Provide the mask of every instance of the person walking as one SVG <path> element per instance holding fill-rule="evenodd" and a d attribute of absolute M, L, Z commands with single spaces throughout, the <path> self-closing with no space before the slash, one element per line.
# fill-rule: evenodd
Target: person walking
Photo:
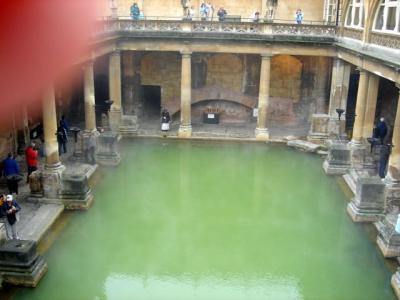
<path fill-rule="evenodd" d="M 217 13 L 217 14 L 219 21 L 224 21 L 227 14 L 227 11 L 222 7 L 220 7 Z"/>
<path fill-rule="evenodd" d="M 67 147 L 66 145 L 68 140 L 67 133 L 66 129 L 62 126 L 62 122 L 60 120 L 60 125 L 58 126 L 56 134 L 57 135 L 58 147 L 60 156 L 61 155 L 63 149 L 63 153 L 67 153 Z"/>
<path fill-rule="evenodd" d="M 297 9 L 295 15 L 295 19 L 297 23 L 298 24 L 302 24 L 304 17 L 304 15 L 301 9 L 299 9 L 301 8 Z"/>
<path fill-rule="evenodd" d="M 384 118 L 382 117 L 381 117 L 376 126 L 374 130 L 374 138 L 376 138 L 380 140 L 381 145 L 385 144 L 384 143 L 384 141 L 388 131 L 388 128 Z"/>
<path fill-rule="evenodd" d="M 31 144 L 25 151 L 26 160 L 28 172 L 27 179 L 27 183 L 29 183 L 29 175 L 33 172 L 37 170 L 38 166 L 38 151 L 36 150 L 36 146 L 35 142 L 32 141 Z"/>
<path fill-rule="evenodd" d="M 14 194 L 12 193 L 18 194 L 18 183 L 22 178 L 20 174 L 20 171 L 19 166 L 17 162 L 10 152 L 7 157 L 3 162 L 3 165 L 4 175 L 6 178 L 7 182 L 7 186 L 10 194 Z"/>
<path fill-rule="evenodd" d="M 134 2 L 132 6 L 130 8 L 130 14 L 133 20 L 139 20 L 140 16 L 140 10 L 136 2 Z"/>
<path fill-rule="evenodd" d="M 13 200 L 13 196 L 11 195 L 7 195 L 6 198 L 6 202 L 4 208 L 6 215 L 6 231 L 7 239 L 19 239 L 17 232 L 16 224 L 17 222 L 17 214 L 21 209 L 21 208 L 15 200 Z"/>

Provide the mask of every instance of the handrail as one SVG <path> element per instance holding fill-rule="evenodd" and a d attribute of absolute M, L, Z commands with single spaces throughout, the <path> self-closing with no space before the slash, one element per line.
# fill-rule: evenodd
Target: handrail
<path fill-rule="evenodd" d="M 184 21 L 188 22 L 193 21 L 209 22 L 222 23 L 246 23 L 265 24 L 263 23 L 271 24 L 269 23 L 278 24 L 297 24 L 295 20 L 281 19 L 266 19 L 260 18 L 258 22 L 255 22 L 252 18 L 233 15 L 227 15 L 224 21 L 219 21 L 217 16 L 210 18 L 204 18 L 196 16 L 191 18 L 171 16 L 140 16 L 139 19 L 134 20 L 131 16 L 125 15 L 121 15 L 116 17 L 110 16 L 104 16 L 97 18 L 100 20 L 121 20 L 144 21 Z M 335 22 L 322 21 L 308 20 L 303 20 L 300 25 L 317 25 L 336 26 Z M 237 20 L 238 18 L 241 21 L 235 21 L 235 16 Z M 234 19 L 230 19 L 231 16 Z"/>

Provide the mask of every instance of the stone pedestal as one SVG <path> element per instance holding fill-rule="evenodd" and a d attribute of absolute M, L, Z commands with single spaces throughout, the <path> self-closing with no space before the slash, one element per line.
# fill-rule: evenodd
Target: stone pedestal
<path fill-rule="evenodd" d="M 386 177 L 384 182 L 386 185 L 387 192 L 386 193 L 386 204 L 388 211 L 392 211 L 397 210 L 400 208 L 400 183 L 394 182 L 390 180 Z"/>
<path fill-rule="evenodd" d="M 329 150 L 328 155 L 326 159 L 323 164 L 323 168 L 326 174 L 331 175 L 342 175 L 346 173 L 349 169 L 351 165 L 350 156 L 350 150 L 347 143 L 345 143 L 338 141 L 328 141 L 327 144 Z"/>
<path fill-rule="evenodd" d="M 400 256 L 400 234 L 395 231 L 395 227 L 397 220 L 398 212 L 393 212 L 388 214 L 381 220 L 375 224 L 378 231 L 377 244 L 382 253 L 384 257 L 395 257 Z"/>
<path fill-rule="evenodd" d="M 190 125 L 180 125 L 178 132 L 178 137 L 183 138 L 190 138 L 192 134 L 192 126 Z"/>
<path fill-rule="evenodd" d="M 363 169 L 365 166 L 366 161 L 366 157 L 369 153 L 370 149 L 369 145 L 363 144 L 359 144 L 351 142 L 349 144 L 351 151 L 351 167 L 355 169 Z"/>
<path fill-rule="evenodd" d="M 340 121 L 338 118 L 339 117 L 330 117 L 328 123 L 328 135 L 330 138 L 334 138 L 336 139 L 339 137 L 340 140 L 345 140 L 347 137 L 345 130 L 345 124 L 346 122 L 342 115 L 342 117 Z"/>
<path fill-rule="evenodd" d="M 84 162 L 85 160 L 85 148 L 84 150 L 85 144 L 85 131 L 81 131 L 79 132 L 78 132 L 73 155 L 71 158 L 73 161 Z"/>
<path fill-rule="evenodd" d="M 43 190 L 42 177 L 42 173 L 39 171 L 35 171 L 30 174 L 29 178 L 30 196 L 33 197 L 37 198 L 39 197 L 43 197 Z"/>
<path fill-rule="evenodd" d="M 268 141 L 269 139 L 269 130 L 266 128 L 256 128 L 255 132 L 255 136 L 256 140 L 261 141 Z"/>
<path fill-rule="evenodd" d="M 137 136 L 138 125 L 137 122 L 137 116 L 133 115 L 123 115 L 122 118 L 120 128 L 120 133 L 122 137 L 132 137 Z"/>
<path fill-rule="evenodd" d="M 311 128 L 308 135 L 307 139 L 311 141 L 319 142 L 324 140 L 328 138 L 329 134 L 328 130 L 329 116 L 328 114 L 313 114 L 312 117 Z"/>
<path fill-rule="evenodd" d="M 93 201 L 93 195 L 90 188 L 89 189 L 88 179 L 85 175 L 73 172 L 69 173 L 63 174 L 62 181 L 62 190 L 60 196 L 61 199 L 64 204 L 66 209 L 88 209 Z"/>
<path fill-rule="evenodd" d="M 355 196 L 347 206 L 347 211 L 351 217 L 354 222 L 374 222 L 380 220 L 384 216 L 385 204 L 385 184 L 377 177 L 359 177 L 356 186 L 356 191 Z"/>
<path fill-rule="evenodd" d="M 49 198 L 58 198 L 58 196 L 62 188 L 62 184 L 61 179 L 62 174 L 66 167 L 60 164 L 58 164 L 53 167 L 47 166 L 46 165 L 42 173 L 42 179 L 43 193 L 44 197 Z"/>
<path fill-rule="evenodd" d="M 47 265 L 43 258 L 38 255 L 35 241 L 17 240 L 9 240 L 0 246 L 0 274 L 3 278 L 4 282 L 15 285 L 31 287 L 36 287 L 39 281 L 47 271 Z"/>
<path fill-rule="evenodd" d="M 120 162 L 121 159 L 118 147 L 118 144 L 120 137 L 119 133 L 110 131 L 108 132 L 104 132 L 100 134 L 97 140 L 97 147 L 96 160 L 100 165 L 109 166 L 117 166 Z"/>
<path fill-rule="evenodd" d="M 398 268 L 395 274 L 394 273 L 391 279 L 391 285 L 398 299 L 400 299 L 400 268 Z"/>

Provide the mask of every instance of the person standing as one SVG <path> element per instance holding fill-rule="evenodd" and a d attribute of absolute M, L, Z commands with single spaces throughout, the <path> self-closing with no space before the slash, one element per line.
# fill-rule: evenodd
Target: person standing
<path fill-rule="evenodd" d="M 217 13 L 217 15 L 219 19 L 219 21 L 224 21 L 227 14 L 227 11 L 222 7 L 220 7 Z"/>
<path fill-rule="evenodd" d="M 130 7 L 130 14 L 133 20 L 139 20 L 140 14 L 140 10 L 136 2 Z"/>
<path fill-rule="evenodd" d="M 95 165 L 96 163 L 95 155 L 97 144 L 97 137 L 95 132 L 90 132 L 86 141 L 86 159 L 89 164 Z"/>
<path fill-rule="evenodd" d="M 302 24 L 303 18 L 304 20 L 304 15 L 301 9 L 300 8 L 298 9 L 297 10 L 295 14 L 295 19 L 297 23 L 298 24 Z"/>
<path fill-rule="evenodd" d="M 251 17 L 252 22 L 255 22 L 256 23 L 260 21 L 260 15 L 259 11 L 255 11 L 251 16 L 250 19 Z"/>
<path fill-rule="evenodd" d="M 63 127 L 61 122 L 60 120 L 60 125 L 58 126 L 56 134 L 58 143 L 59 152 L 60 156 L 63 149 L 63 153 L 67 153 L 67 147 L 66 145 L 68 140 L 67 135 L 66 129 Z"/>
<path fill-rule="evenodd" d="M 19 167 L 17 162 L 10 152 L 7 157 L 3 162 L 4 175 L 6 178 L 7 182 L 7 186 L 10 194 L 14 194 L 12 193 L 18 194 L 18 183 L 21 179 Z"/>
<path fill-rule="evenodd" d="M 28 172 L 27 179 L 27 183 L 29 183 L 29 175 L 33 172 L 37 170 L 38 164 L 38 151 L 36 150 L 36 146 L 35 142 L 31 142 L 31 144 L 25 151 L 26 160 Z"/>
<path fill-rule="evenodd" d="M 68 133 L 68 132 L 70 129 L 68 124 L 66 120 L 64 115 L 62 115 L 60 122 L 60 126 L 61 124 L 62 128 L 64 128 L 67 133 Z"/>
<path fill-rule="evenodd" d="M 384 144 L 384 140 L 387 134 L 388 130 L 387 125 L 384 118 L 382 117 L 381 117 L 376 126 L 374 130 L 374 137 L 379 139 L 382 146 Z"/>
<path fill-rule="evenodd" d="M 199 13 L 200 11 L 201 20 L 204 21 L 207 19 L 207 7 L 205 3 L 206 2 L 202 2 L 200 6 Z"/>
<path fill-rule="evenodd" d="M 21 210 L 21 208 L 15 200 L 13 200 L 13 196 L 11 195 L 7 195 L 6 198 L 6 202 L 4 208 L 6 215 L 6 229 L 7 239 L 19 239 L 16 228 L 17 218 L 16 214 Z"/>
<path fill-rule="evenodd" d="M 379 168 L 378 173 L 380 178 L 385 178 L 387 165 L 391 151 L 391 144 L 387 144 L 385 145 L 381 145 L 380 147 L 380 151 Z"/>
<path fill-rule="evenodd" d="M 161 129 L 164 135 L 164 137 L 166 136 L 166 132 L 169 131 L 170 127 L 170 122 L 171 120 L 169 112 L 165 109 L 164 108 L 161 114 Z"/>
<path fill-rule="evenodd" d="M 211 20 L 211 21 L 213 20 L 214 8 L 210 1 L 209 0 L 206 4 L 206 10 L 207 20 Z"/>

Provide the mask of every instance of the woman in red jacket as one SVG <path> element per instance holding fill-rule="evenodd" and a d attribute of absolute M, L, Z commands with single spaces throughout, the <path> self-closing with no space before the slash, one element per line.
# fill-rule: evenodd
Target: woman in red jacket
<path fill-rule="evenodd" d="M 27 183 L 29 183 L 29 175 L 33 172 L 37 170 L 38 164 L 38 152 L 35 148 L 36 144 L 33 142 L 32 141 L 30 146 L 26 148 L 25 153 L 27 165 L 28 172 Z"/>

